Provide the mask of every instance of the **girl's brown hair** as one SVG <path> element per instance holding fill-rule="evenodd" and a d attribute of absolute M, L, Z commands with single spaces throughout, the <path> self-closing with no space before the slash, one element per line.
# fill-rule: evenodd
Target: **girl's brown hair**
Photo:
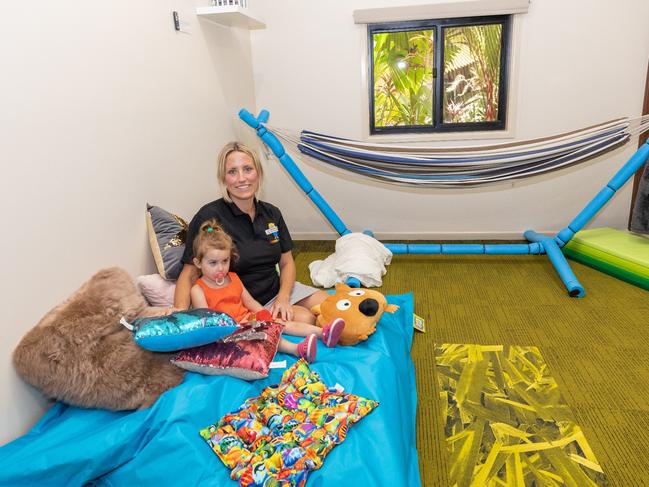
<path fill-rule="evenodd" d="M 201 225 L 198 233 L 193 242 L 193 256 L 200 261 L 209 249 L 226 250 L 230 251 L 231 260 L 235 261 L 238 257 L 237 251 L 232 239 L 222 228 L 216 219 L 211 219 L 206 221 Z"/>
<path fill-rule="evenodd" d="M 258 176 L 258 182 L 257 193 L 261 187 L 263 179 L 263 169 L 257 153 L 245 145 L 239 142 L 230 142 L 224 146 L 218 156 L 217 163 L 217 177 L 223 199 L 228 202 L 232 202 L 225 185 L 226 167 L 226 160 L 229 154 L 236 152 L 240 152 L 248 155 L 252 160 L 253 164 Z"/>

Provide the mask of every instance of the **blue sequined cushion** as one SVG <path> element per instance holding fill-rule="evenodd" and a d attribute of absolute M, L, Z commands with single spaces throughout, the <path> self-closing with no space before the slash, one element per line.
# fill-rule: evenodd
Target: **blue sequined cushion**
<path fill-rule="evenodd" d="M 166 316 L 135 319 L 133 323 L 134 339 L 139 346 L 148 350 L 158 352 L 170 352 L 204 345 L 218 341 L 231 334 L 239 328 L 234 319 L 227 314 L 207 309 L 193 309 L 186 311 L 179 311 Z"/>

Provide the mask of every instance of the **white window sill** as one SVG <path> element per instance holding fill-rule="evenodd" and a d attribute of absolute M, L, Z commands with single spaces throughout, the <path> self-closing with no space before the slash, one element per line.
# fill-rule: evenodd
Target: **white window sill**
<path fill-rule="evenodd" d="M 498 140 L 513 139 L 515 135 L 513 130 L 508 129 L 506 130 L 472 132 L 474 131 L 458 132 L 418 133 L 402 134 L 377 134 L 367 135 L 363 140 L 381 143 L 416 143 L 448 141 L 481 140 Z"/>

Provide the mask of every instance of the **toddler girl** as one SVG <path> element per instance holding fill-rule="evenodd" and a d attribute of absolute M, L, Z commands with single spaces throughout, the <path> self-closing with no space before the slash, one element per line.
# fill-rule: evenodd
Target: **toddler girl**
<path fill-rule="evenodd" d="M 237 257 L 235 246 L 230 236 L 221 229 L 216 220 L 212 219 L 203 223 L 193 243 L 194 265 L 200 270 L 202 275 L 191 288 L 191 303 L 194 308 L 207 308 L 226 313 L 239 323 L 246 321 L 254 314 L 264 309 L 247 291 L 236 273 L 229 271 L 231 261 Z M 327 347 L 335 347 L 344 328 L 344 320 L 337 319 L 322 328 L 307 323 L 277 319 L 284 327 L 284 332 L 290 335 L 306 337 L 301 343 L 295 344 L 283 338 L 280 338 L 279 351 L 303 358 L 310 363 L 314 361 L 316 356 L 318 336 Z"/>

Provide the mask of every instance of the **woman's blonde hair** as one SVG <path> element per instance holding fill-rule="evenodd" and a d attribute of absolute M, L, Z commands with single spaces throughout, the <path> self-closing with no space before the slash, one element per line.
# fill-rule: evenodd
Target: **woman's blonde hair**
<path fill-rule="evenodd" d="M 211 219 L 206 221 L 201 225 L 198 233 L 193 242 L 193 254 L 194 258 L 200 261 L 208 250 L 213 249 L 229 251 L 232 263 L 239 257 L 232 239 L 222 228 L 216 219 Z"/>
<path fill-rule="evenodd" d="M 262 185 L 263 177 L 263 169 L 257 153 L 242 143 L 234 141 L 227 144 L 223 147 L 218 156 L 217 163 L 217 177 L 223 199 L 228 202 L 232 202 L 229 194 L 226 188 L 225 182 L 226 170 L 226 160 L 229 155 L 234 152 L 240 152 L 246 154 L 252 159 L 254 167 L 258 175 L 258 186 L 254 196 L 257 197 L 257 193 Z"/>

